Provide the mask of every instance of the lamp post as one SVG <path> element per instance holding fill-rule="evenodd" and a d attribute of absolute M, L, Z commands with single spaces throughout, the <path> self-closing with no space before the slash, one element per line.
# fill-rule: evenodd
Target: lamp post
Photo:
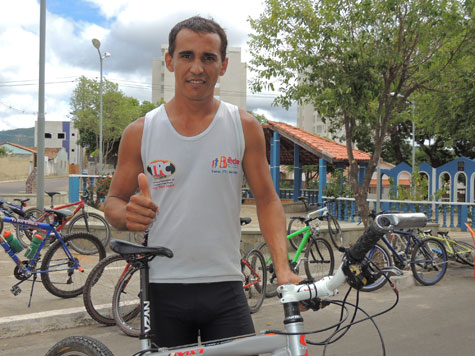
<path fill-rule="evenodd" d="M 105 51 L 103 55 L 100 51 L 100 47 L 101 43 L 98 39 L 93 38 L 92 41 L 93 45 L 97 50 L 99 55 L 100 63 L 100 99 L 99 122 L 99 172 L 102 172 L 103 164 L 103 81 L 102 77 L 103 59 L 110 56 L 110 53 L 106 52 Z"/>

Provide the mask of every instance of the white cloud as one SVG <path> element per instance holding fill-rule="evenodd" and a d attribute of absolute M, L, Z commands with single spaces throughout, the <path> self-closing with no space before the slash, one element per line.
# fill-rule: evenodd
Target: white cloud
<path fill-rule="evenodd" d="M 197 15 L 213 18 L 223 26 L 227 32 L 230 46 L 243 46 L 244 60 L 250 59 L 246 44 L 248 34 L 251 30 L 247 20 L 249 16 L 257 17 L 263 8 L 260 1 L 253 0 L 229 1 L 203 0 L 199 2 L 188 0 L 171 2 L 152 0 L 84 0 L 98 10 L 93 15 L 102 14 L 104 21 L 95 23 L 83 18 L 75 20 L 75 13 L 59 15 L 47 11 L 46 32 L 46 75 L 45 102 L 46 120 L 68 120 L 69 102 L 75 84 L 74 80 L 83 75 L 90 78 L 99 78 L 99 64 L 98 53 L 91 43 L 92 37 L 101 40 L 101 52 L 110 51 L 111 57 L 104 60 L 103 71 L 105 77 L 118 83 L 123 92 L 140 100 L 151 100 L 152 60 L 159 56 L 161 44 L 167 43 L 169 31 L 174 24 L 190 16 Z M 40 13 L 39 0 L 0 1 L 0 98 L 0 130 L 21 127 L 32 127 L 38 116 L 34 114 L 38 109 L 39 17 Z M 249 110 L 262 109 L 276 120 L 285 121 L 292 120 L 293 113 L 268 107 L 272 100 L 265 96 L 248 97 Z"/>

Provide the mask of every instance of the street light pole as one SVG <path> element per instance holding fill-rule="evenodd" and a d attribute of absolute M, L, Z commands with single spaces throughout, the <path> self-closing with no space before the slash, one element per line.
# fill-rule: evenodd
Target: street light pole
<path fill-rule="evenodd" d="M 100 63 L 100 98 L 99 121 L 99 164 L 98 171 L 102 173 L 103 165 L 103 73 L 103 59 L 110 56 L 110 53 L 106 52 L 103 54 L 101 54 L 100 49 L 101 42 L 97 39 L 92 39 L 93 46 L 97 49 L 99 55 Z"/>

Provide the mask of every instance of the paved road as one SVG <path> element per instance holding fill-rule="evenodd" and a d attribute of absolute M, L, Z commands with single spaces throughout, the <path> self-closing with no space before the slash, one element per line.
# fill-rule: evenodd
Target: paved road
<path fill-rule="evenodd" d="M 474 302 L 475 290 L 474 269 L 451 263 L 444 279 L 436 286 L 426 287 L 412 285 L 401 287 L 400 300 L 396 308 L 375 319 L 383 336 L 387 355 L 402 356 L 473 355 L 475 348 L 475 334 L 472 329 L 475 324 Z M 30 335 L 25 337 L 5 338 L 0 340 L 0 355 L 10 356 L 31 355 L 42 356 L 55 343 L 65 337 L 75 335 L 86 335 L 94 337 L 108 346 L 116 356 L 129 356 L 138 351 L 139 341 L 123 335 L 116 327 L 103 327 L 96 324 Z M 381 346 L 376 330 L 370 322 L 366 321 L 351 328 L 350 332 L 342 339 L 328 348 L 326 355 L 363 355 L 367 356 L 382 355 Z M 253 317 L 257 330 L 281 329 L 282 311 L 277 299 L 267 299 L 262 309 Z M 371 314 L 380 312 L 390 307 L 395 302 L 395 295 L 390 288 L 386 287 L 379 291 L 360 294 L 360 306 Z M 337 322 L 339 315 L 339 307 L 331 306 L 317 312 L 308 312 L 304 313 L 307 330 L 321 329 Z M 309 355 L 321 355 L 323 349 L 319 346 L 311 346 Z M 322 334 L 308 336 L 309 340 L 318 341 L 323 339 Z M 347 288 L 342 288 L 338 299 L 342 300 Z M 355 302 L 355 292 L 348 299 Z M 16 304 L 15 298 L 9 297 L 10 302 Z M 363 316 L 359 312 L 357 320 Z"/>
<path fill-rule="evenodd" d="M 60 177 L 58 178 L 46 178 L 44 182 L 45 191 L 69 191 L 69 177 Z M 13 182 L 0 182 L 0 194 L 6 194 L 25 193 L 25 181 L 15 181 Z"/>

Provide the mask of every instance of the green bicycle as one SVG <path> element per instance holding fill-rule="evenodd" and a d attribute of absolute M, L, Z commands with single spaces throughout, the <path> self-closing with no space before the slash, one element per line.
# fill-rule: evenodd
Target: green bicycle
<path fill-rule="evenodd" d="M 447 254 L 448 258 L 460 263 L 469 265 L 473 267 L 474 265 L 475 251 L 475 247 L 470 244 L 469 243 L 451 238 L 448 231 L 439 231 L 436 233 L 440 236 L 433 236 L 431 230 L 424 231 L 420 231 L 420 235 L 425 238 L 431 238 L 439 241 L 444 244 Z"/>
<path fill-rule="evenodd" d="M 293 238 L 300 239 L 297 249 L 293 258 L 289 260 L 291 268 L 296 274 L 299 274 L 300 264 L 304 262 L 305 275 L 308 279 L 315 280 L 319 280 L 322 278 L 333 274 L 334 264 L 334 254 L 331 246 L 328 241 L 323 238 L 319 237 L 321 222 L 327 220 L 326 215 L 318 216 L 328 209 L 326 207 L 312 212 L 305 217 L 294 217 L 306 226 L 286 236 L 291 242 Z M 277 278 L 267 243 L 263 243 L 258 249 L 264 255 L 266 262 L 266 270 L 268 274 L 267 278 L 266 297 L 273 297 L 277 295 L 277 286 L 278 288 Z M 304 258 L 300 257 L 304 252 Z"/>

